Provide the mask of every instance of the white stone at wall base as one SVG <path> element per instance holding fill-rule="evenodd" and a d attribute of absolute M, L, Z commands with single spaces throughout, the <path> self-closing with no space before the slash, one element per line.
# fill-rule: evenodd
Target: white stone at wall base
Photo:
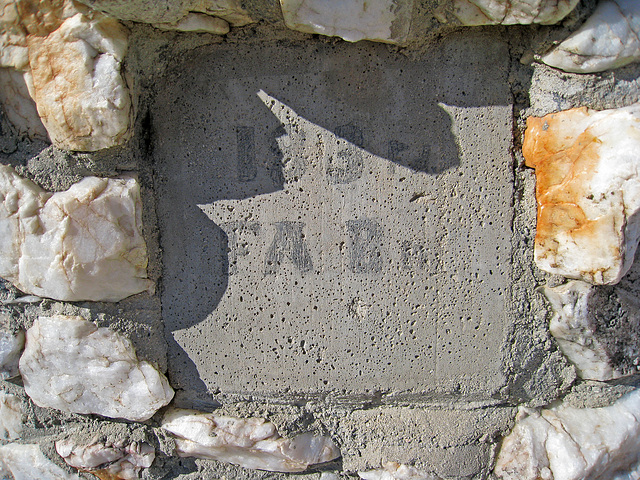
<path fill-rule="evenodd" d="M 165 377 L 149 363 L 138 360 L 131 342 L 120 334 L 105 328 L 99 328 L 82 318 L 58 315 L 53 317 L 39 317 L 27 332 L 27 346 L 20 360 L 20 370 L 26 392 L 37 405 L 73 413 L 92 414 L 135 421 L 144 421 L 153 416 L 158 409 L 168 404 L 174 394 Z"/>
<path fill-rule="evenodd" d="M 147 443 L 140 443 L 134 442 L 128 445 L 116 445 L 100 443 L 95 443 L 83 446 L 77 445 L 71 439 L 56 441 L 56 451 L 65 461 L 69 465 L 80 470 L 86 471 L 104 480 L 135 480 L 139 478 L 140 472 L 143 468 L 150 468 L 155 458 L 155 449 Z"/>
<path fill-rule="evenodd" d="M 387 462 L 381 467 L 383 468 L 368 471 L 358 472 L 358 474 L 362 480 L 439 480 L 439 477 L 422 471 L 414 467 L 407 465 L 399 464 L 395 462 Z"/>
<path fill-rule="evenodd" d="M 402 43 L 408 34 L 413 6 L 413 0 L 346 0 L 336 3 L 330 0 L 280 0 L 285 23 L 288 28 L 307 33 L 313 33 L 331 36 L 337 36 L 351 42 L 363 40 L 370 40 L 391 43 Z"/>
<path fill-rule="evenodd" d="M 146 246 L 142 233 L 142 206 L 138 183 L 134 177 L 110 179 L 87 177 L 64 192 L 47 193 L 33 183 L 18 176 L 11 167 L 0 166 L 0 276 L 12 283 L 23 292 L 64 301 L 118 301 L 131 295 L 145 291 L 153 291 L 153 283 L 146 278 L 147 257 Z"/>
<path fill-rule="evenodd" d="M 483 0 L 453 0 L 453 15 L 464 25 L 472 26 L 500 24 L 506 25 L 521 24 L 531 24 L 535 23 L 547 25 L 558 23 L 575 8 L 580 0 L 513 0 L 509 1 Z"/>
<path fill-rule="evenodd" d="M 623 396 L 609 407 L 579 409 L 561 405 L 539 411 L 521 407 L 513 431 L 504 439 L 496 462 L 495 473 L 502 480 L 533 480 L 546 479 L 563 480 L 604 479 L 631 479 L 630 472 L 640 470 L 640 389 Z"/>
<path fill-rule="evenodd" d="M 16 480 L 80 480 L 77 475 L 68 474 L 63 470 L 52 462 L 43 454 L 38 445 L 34 444 L 20 444 L 12 443 L 0 447 L 0 478 L 6 478 Z"/>
<path fill-rule="evenodd" d="M 234 464 L 247 468 L 283 472 L 300 472 L 306 470 L 310 465 L 330 461 L 340 456 L 340 452 L 330 438 L 311 434 L 302 434 L 290 439 L 283 438 L 278 434 L 274 425 L 260 418 L 243 419 L 219 416 L 190 410 L 172 409 L 165 414 L 161 427 L 175 437 L 176 453 L 183 457 L 193 457 L 217 460 Z"/>
<path fill-rule="evenodd" d="M 599 72 L 620 67 L 640 59 L 640 3 L 636 0 L 606 0 L 600 2 L 596 10 L 583 26 L 547 54 L 542 56 L 539 60 L 548 65 L 568 72 L 583 73 Z"/>
<path fill-rule="evenodd" d="M 23 431 L 22 418 L 22 400 L 17 396 L 0 391 L 0 439 L 7 441 L 19 439 Z"/>

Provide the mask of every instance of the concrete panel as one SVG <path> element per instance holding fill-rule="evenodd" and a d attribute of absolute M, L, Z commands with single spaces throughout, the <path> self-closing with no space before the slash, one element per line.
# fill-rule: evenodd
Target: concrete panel
<path fill-rule="evenodd" d="M 511 275 L 510 229 L 512 216 L 511 99 L 507 81 L 508 50 L 497 37 L 467 32 L 465 36 L 450 36 L 421 59 L 410 59 L 383 45 L 320 42 L 209 46 L 195 51 L 168 74 L 158 90 L 152 125 L 163 263 L 162 305 L 169 346 L 171 384 L 187 392 L 286 397 L 331 394 L 351 398 L 391 393 L 430 398 L 453 395 L 487 401 L 504 385 L 502 345 L 510 318 L 508 304 Z"/>

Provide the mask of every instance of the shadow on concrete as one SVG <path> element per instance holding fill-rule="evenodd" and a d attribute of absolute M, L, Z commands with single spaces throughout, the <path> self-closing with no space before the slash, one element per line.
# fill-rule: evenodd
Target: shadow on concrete
<path fill-rule="evenodd" d="M 189 330 L 189 335 L 207 335 L 194 327 L 214 313 L 227 288 L 229 271 L 229 234 L 204 214 L 198 206 L 226 199 L 244 199 L 281 190 L 288 179 L 284 173 L 286 159 L 277 140 L 292 135 L 256 95 L 261 90 L 295 111 L 302 118 L 395 165 L 434 176 L 458 166 L 460 149 L 452 132 L 452 120 L 446 107 L 479 107 L 510 104 L 511 99 L 506 80 L 497 78 L 508 70 L 498 68 L 508 57 L 507 46 L 495 36 L 466 34 L 450 36 L 420 59 L 412 60 L 381 44 L 310 41 L 305 43 L 227 44 L 202 47 L 181 58 L 159 83 L 152 113 L 153 147 L 163 263 L 162 307 L 169 350 L 170 378 L 176 389 L 187 389 L 199 397 L 211 396 L 194 363 L 175 338 L 175 332 Z"/>

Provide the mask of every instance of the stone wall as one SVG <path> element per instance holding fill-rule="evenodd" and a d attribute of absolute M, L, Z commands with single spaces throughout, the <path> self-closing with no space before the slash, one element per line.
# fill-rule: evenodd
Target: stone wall
<path fill-rule="evenodd" d="M 425 1 L 229 0 L 82 0 L 4 0 L 0 14 L 0 278 L 0 472 L 5 478 L 198 479 L 526 479 L 639 478 L 640 417 L 637 386 L 640 357 L 640 268 L 633 263 L 638 241 L 640 114 L 640 9 L 634 0 Z"/>

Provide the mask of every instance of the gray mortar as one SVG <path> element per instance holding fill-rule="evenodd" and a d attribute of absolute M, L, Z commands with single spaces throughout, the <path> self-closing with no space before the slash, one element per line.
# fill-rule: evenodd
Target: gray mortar
<path fill-rule="evenodd" d="M 5 123 L 0 124 L 0 162 L 16 166 L 19 172 L 47 189 L 59 192 L 86 175 L 114 176 L 122 172 L 137 171 L 142 184 L 145 236 L 150 254 L 149 276 L 159 283 L 156 295 L 142 294 L 115 304 L 63 304 L 45 299 L 41 303 L 2 305 L 0 309 L 12 314 L 12 326 L 28 327 L 36 316 L 53 313 L 76 314 L 129 335 L 140 356 L 164 369 L 167 365 L 167 346 L 164 338 L 160 299 L 168 291 L 162 275 L 162 242 L 157 225 L 167 221 L 157 210 L 155 198 L 164 188 L 156 182 L 172 169 L 157 164 L 158 106 L 175 100 L 162 97 L 160 84 L 175 81 L 198 67 L 194 60 L 209 50 L 257 49 L 304 43 L 327 49 L 385 52 L 384 57 L 399 62 L 423 62 L 440 36 L 451 34 L 474 39 L 484 35 L 506 45 L 504 71 L 492 72 L 484 80 L 491 89 L 496 78 L 506 74 L 507 104 L 513 107 L 512 124 L 500 128 L 502 138 L 514 139 L 501 174 L 514 185 L 509 194 L 507 245 L 511 254 L 499 263 L 509 263 L 508 320 L 493 332 L 497 359 L 484 360 L 506 379 L 496 387 L 481 389 L 460 384 L 458 390 L 445 382 L 426 395 L 416 396 L 399 388 L 360 389 L 359 395 L 289 396 L 284 390 L 269 399 L 255 398 L 251 391 L 225 395 L 218 387 L 193 391 L 192 386 L 205 385 L 196 373 L 190 383 L 184 380 L 173 404 L 244 417 L 262 416 L 274 422 L 283 435 L 290 436 L 306 431 L 330 435 L 342 450 L 343 458 L 299 476 L 248 470 L 218 462 L 172 457 L 173 441 L 157 427 L 161 412 L 143 425 L 111 421 L 93 416 L 67 414 L 37 407 L 24 394 L 19 378 L 2 384 L 2 390 L 21 396 L 25 405 L 25 432 L 21 442 L 41 444 L 47 456 L 70 472 L 53 450 L 54 441 L 70 435 L 82 443 L 98 435 L 108 439 L 128 438 L 147 441 L 156 447 L 157 458 L 143 479 L 274 479 L 335 480 L 332 474 L 344 470 L 339 478 L 356 477 L 355 470 L 373 468 L 387 460 L 405 462 L 447 478 L 486 478 L 501 436 L 510 429 L 518 402 L 534 406 L 547 404 L 569 392 L 564 399 L 573 406 L 605 406 L 634 387 L 635 378 L 613 383 L 578 382 L 569 390 L 576 377 L 548 334 L 547 324 L 550 314 L 542 295 L 534 290 L 538 285 L 562 283 L 563 279 L 540 273 L 533 264 L 533 239 L 535 235 L 534 175 L 524 167 L 519 145 L 526 117 L 581 105 L 603 108 L 626 105 L 639 100 L 639 66 L 630 66 L 600 75 L 569 75 L 528 61 L 577 28 L 593 9 L 596 2 L 587 0 L 560 25 L 547 27 L 490 27 L 471 29 L 438 25 L 430 14 L 436 1 L 416 2 L 408 47 L 393 47 L 364 43 L 346 48 L 341 41 L 285 30 L 277 1 L 248 0 L 242 4 L 254 17 L 266 19 L 257 24 L 233 29 L 226 37 L 164 32 L 130 21 L 125 22 L 131 31 L 130 47 L 125 67 L 135 81 L 133 89 L 138 109 L 134 138 L 126 146 L 88 154 L 63 152 L 44 144 L 17 137 Z M 167 1 L 165 11 L 156 19 L 148 1 L 85 0 L 90 4 L 128 20 L 171 21 L 188 9 L 191 1 Z M 10 300 L 21 294 L 4 282 L 0 286 L 0 300 Z M 638 280 L 632 275 L 624 280 L 627 290 L 637 293 Z M 358 303 L 346 302 L 345 311 L 358 317 Z M 186 291 L 184 301 L 198 302 L 201 298 Z M 456 360 L 466 367 L 470 358 L 461 354 Z M 464 64 L 458 70 L 461 79 L 466 73 Z M 478 131 L 479 138 L 493 133 Z"/>

